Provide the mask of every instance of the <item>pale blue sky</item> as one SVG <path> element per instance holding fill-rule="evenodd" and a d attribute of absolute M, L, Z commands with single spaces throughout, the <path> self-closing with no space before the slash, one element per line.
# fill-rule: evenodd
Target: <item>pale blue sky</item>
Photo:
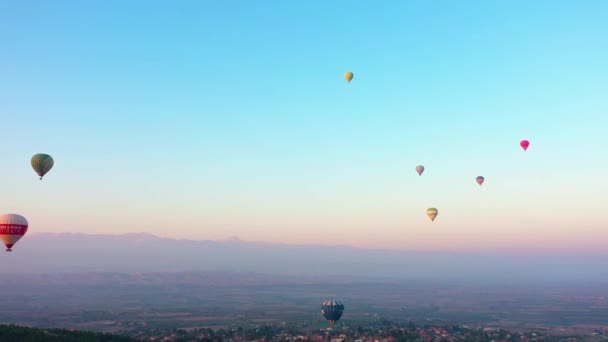
<path fill-rule="evenodd" d="M 558 244 L 573 238 L 608 245 L 608 222 L 602 214 L 606 202 L 608 82 L 608 1 L 384 1 L 380 2 L 348 1 L 0 1 L 0 121 L 5 133 L 0 149 L 2 190 L 1 211 L 19 213 L 30 219 L 31 231 L 125 232 L 146 231 L 164 236 L 217 239 L 236 234 L 244 239 L 292 242 L 337 241 L 358 245 L 422 249 L 461 245 L 495 245 Z M 32 155 L 43 151 L 55 157 L 55 168 L 40 182 L 28 163 Z M 430 227 L 424 213 L 430 205 L 439 208 L 439 217 Z M 527 153 L 518 146 L 521 138 L 532 141 Z M 356 74 L 350 85 L 343 80 L 345 70 Z M 413 169 L 418 163 L 427 167 L 421 178 Z M 481 190 L 474 181 L 479 174 L 487 179 Z"/>

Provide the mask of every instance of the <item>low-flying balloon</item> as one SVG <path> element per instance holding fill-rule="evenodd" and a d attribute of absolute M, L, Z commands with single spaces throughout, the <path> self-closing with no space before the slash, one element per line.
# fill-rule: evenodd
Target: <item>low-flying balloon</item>
<path fill-rule="evenodd" d="M 0 217 L 0 240 L 4 243 L 7 248 L 6 251 L 11 252 L 14 245 L 24 236 L 28 229 L 28 223 L 25 217 L 17 214 L 6 214 L 1 216 Z"/>
<path fill-rule="evenodd" d="M 352 80 L 354 76 L 355 75 L 351 72 L 345 72 L 344 77 L 349 84 Z"/>
<path fill-rule="evenodd" d="M 520 145 L 523 149 L 525 151 L 527 150 L 530 144 L 531 143 L 527 140 L 522 140 L 520 143 Z"/>
<path fill-rule="evenodd" d="M 322 309 L 321 311 L 324 317 L 330 324 L 333 327 L 337 321 L 341 318 L 344 309 L 344 305 L 340 301 L 332 300 L 327 300 L 322 302 Z"/>
<path fill-rule="evenodd" d="M 481 186 L 483 183 L 485 179 L 483 176 L 478 176 L 476 179 L 477 183 Z"/>
<path fill-rule="evenodd" d="M 426 213 L 429 219 L 433 222 L 435 218 L 436 218 L 438 214 L 438 210 L 435 208 L 428 208 Z"/>
<path fill-rule="evenodd" d="M 424 167 L 423 165 L 419 165 L 417 166 L 416 167 L 416 171 L 420 176 L 424 171 Z"/>
<path fill-rule="evenodd" d="M 32 157 L 31 162 L 31 166 L 40 177 L 40 180 L 42 180 L 43 176 L 51 170 L 54 164 L 54 160 L 50 155 L 44 154 L 37 154 Z"/>

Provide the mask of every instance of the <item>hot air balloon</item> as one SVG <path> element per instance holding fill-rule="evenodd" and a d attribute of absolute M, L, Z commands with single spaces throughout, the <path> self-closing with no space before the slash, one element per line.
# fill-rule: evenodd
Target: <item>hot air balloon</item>
<path fill-rule="evenodd" d="M 520 142 L 520 146 L 525 150 L 523 151 L 526 151 L 530 144 L 531 143 L 527 140 L 523 140 Z"/>
<path fill-rule="evenodd" d="M 50 155 L 44 154 L 37 154 L 32 157 L 31 162 L 32 167 L 35 171 L 40 177 L 40 180 L 42 180 L 43 176 L 51 170 L 54 164 L 54 160 Z"/>
<path fill-rule="evenodd" d="M 23 216 L 16 214 L 6 214 L 1 216 L 0 217 L 0 239 L 7 247 L 6 251 L 11 252 L 14 245 L 24 236 L 28 229 L 28 224 L 27 220 Z"/>
<path fill-rule="evenodd" d="M 436 218 L 438 214 L 438 210 L 435 208 L 428 208 L 427 211 L 427 215 L 429 219 L 433 222 L 435 218 Z"/>
<path fill-rule="evenodd" d="M 354 74 L 351 72 L 345 72 L 344 77 L 349 84 L 352 81 Z"/>
<path fill-rule="evenodd" d="M 481 186 L 483 183 L 485 179 L 483 176 L 478 176 L 476 179 L 477 183 Z"/>
<path fill-rule="evenodd" d="M 416 168 L 416 172 L 420 175 L 424 172 L 424 166 L 422 165 L 418 165 Z"/>
<path fill-rule="evenodd" d="M 330 324 L 333 327 L 337 321 L 341 318 L 344 309 L 344 305 L 339 301 L 331 300 L 327 300 L 322 303 L 322 309 L 321 311 L 324 317 Z"/>

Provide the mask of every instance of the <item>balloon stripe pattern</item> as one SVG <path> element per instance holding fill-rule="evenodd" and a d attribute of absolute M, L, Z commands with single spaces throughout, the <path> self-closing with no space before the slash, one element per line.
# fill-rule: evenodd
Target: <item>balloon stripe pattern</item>
<path fill-rule="evenodd" d="M 42 181 L 43 176 L 51 170 L 54 164 L 54 160 L 50 155 L 44 154 L 37 154 L 32 157 L 31 162 L 31 166 L 40 177 Z"/>
<path fill-rule="evenodd" d="M 332 327 L 334 326 L 337 321 L 341 318 L 344 309 L 344 305 L 340 301 L 332 300 L 327 300 L 322 303 L 322 309 L 321 311 L 325 319 L 328 320 Z"/>
<path fill-rule="evenodd" d="M 427 215 L 429 219 L 433 222 L 437 216 L 438 214 L 438 210 L 435 208 L 430 208 L 428 209 L 427 210 Z"/>
<path fill-rule="evenodd" d="M 7 251 L 12 251 L 12 247 L 24 236 L 28 229 L 28 222 L 23 216 L 16 214 L 8 214 L 0 216 L 0 240 L 4 243 L 7 248 Z"/>

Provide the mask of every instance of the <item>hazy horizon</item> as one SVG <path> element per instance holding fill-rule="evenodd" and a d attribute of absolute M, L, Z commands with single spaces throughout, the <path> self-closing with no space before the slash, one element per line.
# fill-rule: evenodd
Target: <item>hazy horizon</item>
<path fill-rule="evenodd" d="M 608 283 L 608 258 L 589 255 L 502 255 L 497 253 L 429 251 L 407 251 L 362 249 L 348 246 L 294 245 L 261 242 L 192 240 L 165 238 L 139 234 L 121 235 L 100 235 L 60 233 L 34 234 L 23 243 L 18 251 L 0 254 L 0 273 L 125 272 L 130 273 L 211 271 L 257 273 L 292 276 L 351 277 L 377 279 L 391 279 L 410 281 L 438 281 L 453 284 L 520 284 L 549 286 L 573 284 L 599 285 Z"/>
<path fill-rule="evenodd" d="M 543 255 L 550 256 L 560 255 L 569 256 L 608 256 L 608 250 L 604 249 L 589 249 L 584 246 L 577 248 L 571 248 L 565 251 L 559 249 L 555 250 L 548 248 L 538 248 L 534 250 L 514 251 L 511 249 L 488 249 L 481 248 L 472 250 L 448 249 L 425 249 L 403 248 L 378 247 L 360 246 L 334 242 L 305 243 L 289 242 L 278 242 L 259 240 L 246 240 L 236 236 L 227 236 L 222 238 L 210 239 L 182 238 L 166 237 L 143 231 L 136 231 L 124 233 L 100 233 L 96 234 L 92 233 L 74 232 L 65 231 L 67 232 L 35 232 L 27 235 L 33 237 L 37 237 L 68 235 L 98 236 L 117 237 L 146 237 L 179 241 L 220 242 L 240 242 L 258 244 L 265 244 L 291 246 L 297 247 L 303 246 L 343 247 L 363 250 L 380 251 L 403 252 L 439 253 L 458 254 L 481 255 L 489 254 L 509 256 Z"/>

